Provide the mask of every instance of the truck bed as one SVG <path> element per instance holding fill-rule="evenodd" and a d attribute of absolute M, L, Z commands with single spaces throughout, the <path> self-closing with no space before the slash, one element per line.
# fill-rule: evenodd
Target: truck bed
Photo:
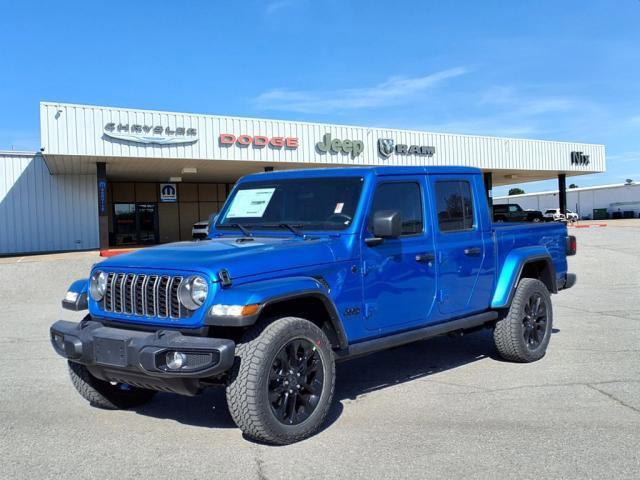
<path fill-rule="evenodd" d="M 509 252 L 516 248 L 538 245 L 546 246 L 551 255 L 556 272 L 556 279 L 564 278 L 567 272 L 566 247 L 567 228 L 566 224 L 559 222 L 552 222 L 548 223 L 493 223 L 492 228 L 495 238 L 497 271 L 500 271 Z"/>

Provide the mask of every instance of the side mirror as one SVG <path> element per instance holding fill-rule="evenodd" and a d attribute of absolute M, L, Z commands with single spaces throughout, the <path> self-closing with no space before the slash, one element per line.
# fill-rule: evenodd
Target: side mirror
<path fill-rule="evenodd" d="M 394 210 L 381 210 L 374 213 L 372 221 L 372 228 L 373 238 L 366 239 L 367 245 L 372 246 L 380 244 L 385 239 L 400 237 L 402 230 L 401 212 Z"/>

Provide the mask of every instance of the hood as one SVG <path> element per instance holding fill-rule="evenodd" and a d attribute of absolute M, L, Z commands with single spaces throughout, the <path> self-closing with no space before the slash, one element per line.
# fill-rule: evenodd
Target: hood
<path fill-rule="evenodd" d="M 197 272 L 208 274 L 212 279 L 217 279 L 217 271 L 223 268 L 228 270 L 232 279 L 246 276 L 333 262 L 335 258 L 334 252 L 330 245 L 331 240 L 326 237 L 307 239 L 296 237 L 252 237 L 248 242 L 246 237 L 224 237 L 192 242 L 179 242 L 147 248 L 133 252 L 112 257 L 99 264 L 99 268 L 125 270 L 130 268 L 188 272 Z"/>

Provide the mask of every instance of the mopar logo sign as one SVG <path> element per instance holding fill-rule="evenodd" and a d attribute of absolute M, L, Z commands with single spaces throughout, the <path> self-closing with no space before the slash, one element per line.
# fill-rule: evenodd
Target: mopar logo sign
<path fill-rule="evenodd" d="M 177 202 L 177 189 L 175 183 L 165 183 L 160 185 L 160 202 Z"/>

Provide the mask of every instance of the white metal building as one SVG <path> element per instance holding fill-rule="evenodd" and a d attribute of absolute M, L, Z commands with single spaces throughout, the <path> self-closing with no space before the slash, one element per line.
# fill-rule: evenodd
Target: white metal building
<path fill-rule="evenodd" d="M 115 245 L 151 244 L 190 238 L 191 224 L 218 210 L 235 181 L 246 173 L 274 169 L 311 168 L 330 166 L 389 165 L 458 165 L 480 167 L 484 172 L 489 194 L 492 186 L 558 178 L 561 191 L 566 177 L 605 171 L 604 145 L 489 137 L 260 119 L 178 113 L 43 102 L 40 106 L 41 152 L 35 153 L 0 152 L 0 254 L 103 248 Z"/>
<path fill-rule="evenodd" d="M 595 209 L 606 209 L 608 214 L 612 216 L 617 213 L 624 215 L 624 212 L 633 212 L 633 217 L 637 218 L 640 214 L 640 184 L 634 183 L 630 184 L 617 184 L 575 188 L 567 190 L 567 208 L 579 214 L 581 218 L 593 218 Z M 559 194 L 558 190 L 499 197 L 494 198 L 495 204 L 518 204 L 524 209 L 530 209 L 544 211 L 548 209 L 558 208 L 558 200 Z"/>

